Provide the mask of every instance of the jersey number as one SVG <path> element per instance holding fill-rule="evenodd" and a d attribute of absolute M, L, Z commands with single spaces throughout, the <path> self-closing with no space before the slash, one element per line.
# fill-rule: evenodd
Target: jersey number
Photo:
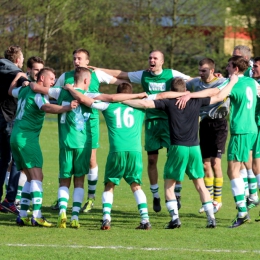
<path fill-rule="evenodd" d="M 246 96 L 248 101 L 247 106 L 248 109 L 251 109 L 253 104 L 253 93 L 251 88 L 247 87 L 246 90 Z"/>
<path fill-rule="evenodd" d="M 128 107 L 128 108 L 125 109 L 123 113 L 123 122 L 125 127 L 130 128 L 134 125 L 134 118 L 132 114 L 131 113 L 133 112 L 133 108 Z M 117 128 L 122 128 L 122 123 L 121 116 L 122 110 L 121 112 L 121 107 L 120 107 L 115 110 L 114 109 L 114 113 L 116 117 L 116 122 Z"/>
<path fill-rule="evenodd" d="M 16 118 L 17 120 L 21 120 L 23 116 L 24 112 L 24 108 L 26 103 L 26 101 L 22 99 L 20 99 L 19 101 L 18 99 L 17 110 L 17 114 Z"/>

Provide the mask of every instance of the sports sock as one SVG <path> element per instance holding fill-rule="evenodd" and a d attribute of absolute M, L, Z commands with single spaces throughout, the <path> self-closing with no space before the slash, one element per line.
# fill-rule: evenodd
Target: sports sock
<path fill-rule="evenodd" d="M 222 201 L 222 193 L 223 181 L 223 177 L 221 178 L 214 178 L 214 196 L 213 200 L 219 203 L 223 202 Z"/>
<path fill-rule="evenodd" d="M 182 184 L 180 183 L 176 183 L 175 186 L 174 191 L 176 198 L 177 196 L 180 197 L 181 196 Z"/>
<path fill-rule="evenodd" d="M 134 194 L 135 199 L 138 206 L 138 208 L 141 218 L 141 223 L 145 224 L 145 223 L 149 222 L 148 209 L 147 204 L 147 200 L 145 195 L 142 189 L 139 189 L 135 191 Z"/>
<path fill-rule="evenodd" d="M 166 206 L 168 211 L 172 218 L 172 220 L 174 220 L 178 218 L 179 218 L 178 211 L 177 200 L 168 200 L 170 201 L 166 201 Z"/>
<path fill-rule="evenodd" d="M 111 221 L 111 212 L 113 201 L 113 193 L 109 192 L 110 191 L 107 191 L 103 192 L 102 198 L 103 216 L 103 220 L 109 219 L 107 220 Z"/>
<path fill-rule="evenodd" d="M 7 193 L 7 188 L 9 180 L 10 174 L 11 173 L 7 171 L 6 173 L 5 180 L 5 189 Z"/>
<path fill-rule="evenodd" d="M 21 193 L 20 208 L 20 214 L 18 214 L 22 217 L 27 217 L 27 210 L 28 210 L 30 205 L 31 199 L 30 189 L 31 183 L 26 181 L 24 185 Z"/>
<path fill-rule="evenodd" d="M 241 169 L 240 172 L 242 178 L 244 182 L 244 190 L 245 188 L 244 192 L 246 197 L 249 197 L 249 193 L 248 180 L 247 175 L 247 171 L 244 167 L 244 169 Z"/>
<path fill-rule="evenodd" d="M 60 212 L 58 213 L 61 214 L 62 212 L 66 212 L 68 204 L 69 196 L 69 191 L 68 187 L 64 186 L 60 186 L 62 187 L 59 187 L 58 192 L 58 199 Z"/>
<path fill-rule="evenodd" d="M 26 175 L 22 172 L 21 171 L 18 183 L 18 187 L 16 196 L 15 200 L 16 202 L 20 201 L 21 197 L 22 190 L 24 185 L 27 180 L 27 179 Z"/>
<path fill-rule="evenodd" d="M 31 180 L 30 190 L 31 200 L 32 198 L 33 212 L 33 217 L 36 218 L 41 218 L 42 216 L 41 212 L 42 202 L 43 195 L 42 182 L 38 180 Z"/>
<path fill-rule="evenodd" d="M 213 187 L 214 177 L 205 177 L 204 179 L 205 185 L 209 192 L 212 199 L 213 199 Z"/>
<path fill-rule="evenodd" d="M 230 181 L 231 185 L 232 192 L 235 202 L 237 206 L 238 212 L 238 217 L 244 217 L 247 213 L 246 203 L 245 198 L 244 189 L 244 185 L 245 185 L 243 180 L 241 179 L 243 178 L 236 178 Z"/>
<path fill-rule="evenodd" d="M 257 186 L 257 180 L 252 170 L 252 169 L 248 170 L 247 171 L 248 181 L 249 193 L 249 197 L 255 201 L 258 201 Z"/>
<path fill-rule="evenodd" d="M 159 191 L 159 187 L 158 184 L 153 184 L 155 185 L 150 185 L 150 189 L 152 193 L 154 198 L 160 198 L 158 191 Z"/>
<path fill-rule="evenodd" d="M 98 179 L 98 166 L 94 167 L 96 168 L 89 169 L 88 178 L 88 198 L 95 198 L 96 187 Z"/>
<path fill-rule="evenodd" d="M 206 211 L 207 216 L 214 219 L 215 218 L 214 214 L 214 210 L 213 206 L 212 201 L 206 201 L 208 202 L 203 202 L 202 205 L 204 209 L 205 213 Z"/>
<path fill-rule="evenodd" d="M 78 220 L 78 217 L 81 206 L 84 196 L 84 189 L 82 188 L 74 188 L 73 199 L 73 203 L 72 212 L 71 221 L 75 219 L 76 220 Z"/>

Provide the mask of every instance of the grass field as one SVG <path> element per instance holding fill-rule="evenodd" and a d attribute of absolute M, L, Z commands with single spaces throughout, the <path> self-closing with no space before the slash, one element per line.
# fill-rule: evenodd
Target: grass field
<path fill-rule="evenodd" d="M 227 228 L 236 214 L 235 205 L 231 194 L 229 181 L 226 176 L 226 157 L 223 158 L 224 183 L 223 192 L 223 207 L 216 216 L 217 222 L 217 229 L 206 229 L 206 216 L 197 213 L 201 205 L 198 195 L 193 187 L 192 182 L 187 179 L 183 182 L 182 199 L 182 206 L 180 213 L 182 224 L 180 229 L 168 230 L 162 229 L 170 218 L 163 202 L 162 207 L 162 212 L 155 214 L 152 209 L 152 199 L 146 170 L 147 162 L 146 154 L 144 153 L 143 189 L 147 195 L 150 219 L 153 228 L 149 231 L 135 230 L 140 221 L 136 203 L 128 185 L 123 180 L 120 186 L 116 187 L 112 212 L 112 223 L 111 230 L 107 231 L 100 230 L 102 215 L 102 207 L 101 196 L 103 189 L 103 180 L 104 170 L 108 148 L 107 131 L 102 117 L 100 131 L 101 137 L 100 142 L 102 147 L 98 149 L 99 177 L 95 206 L 91 213 L 80 215 L 80 229 L 76 230 L 70 228 L 64 229 L 32 227 L 18 227 L 15 223 L 15 216 L 11 214 L 0 214 L 0 230 L 1 234 L 0 247 L 0 259 L 256 259 L 260 258 L 259 232 L 260 224 L 253 221 L 258 214 L 258 209 L 253 209 L 250 213 L 252 221 L 236 229 Z M 43 183 L 44 193 L 42 212 L 49 221 L 56 223 L 59 212 L 50 210 L 50 205 L 57 196 L 58 180 L 58 139 L 57 124 L 54 117 L 47 116 L 41 135 L 41 142 L 44 159 L 44 179 Z M 163 184 L 162 180 L 163 166 L 166 159 L 165 149 L 160 152 L 160 156 L 158 168 L 161 176 L 160 181 L 160 194 L 163 199 Z M 70 218 L 71 208 L 71 200 L 69 201 L 68 219 Z"/>

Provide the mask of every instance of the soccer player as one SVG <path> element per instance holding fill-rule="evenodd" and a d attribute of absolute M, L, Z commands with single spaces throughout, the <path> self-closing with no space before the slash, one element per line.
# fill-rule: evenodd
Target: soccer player
<path fill-rule="evenodd" d="M 60 186 L 58 192 L 59 209 L 60 209 L 57 226 L 60 228 L 66 228 L 66 224 L 67 218 L 66 213 L 69 196 L 69 189 L 72 176 L 74 176 L 74 182 L 73 205 L 70 226 L 74 228 L 79 228 L 80 226 L 78 217 L 80 208 L 84 197 L 84 180 L 85 176 L 88 172 L 90 159 L 92 138 L 91 133 L 90 117 L 93 109 L 98 107 L 99 103 L 94 103 L 94 98 L 101 100 L 113 102 L 125 100 L 131 98 L 142 98 L 146 96 L 146 93 L 136 94 L 128 95 L 130 94 L 112 95 L 87 92 L 91 79 L 92 74 L 89 69 L 82 67 L 76 67 L 74 74 L 74 86 L 66 84 L 65 88 L 69 90 L 73 95 L 60 87 L 55 87 L 48 90 L 36 84 L 32 84 L 33 90 L 44 94 L 48 94 L 52 98 L 56 99 L 59 105 L 73 100 L 73 96 L 84 104 L 69 112 L 59 115 L 58 123 L 59 127 L 59 145 L 60 149 L 59 154 L 60 173 L 59 174 Z"/>
<path fill-rule="evenodd" d="M 203 160 L 205 176 L 204 179 L 205 184 L 210 193 L 214 207 L 214 214 L 222 207 L 222 195 L 223 177 L 221 165 L 221 157 L 225 150 L 225 145 L 228 132 L 227 121 L 225 117 L 229 112 L 229 107 L 230 101 L 227 99 L 218 103 L 207 106 L 203 106 L 200 111 L 200 116 L 201 118 L 199 130 L 200 144 L 201 152 Z M 195 78 L 186 83 L 187 90 L 194 92 L 201 91 L 207 89 L 216 88 L 226 80 L 225 78 L 218 78 L 214 76 L 215 62 L 209 58 L 204 58 L 199 63 L 199 74 L 200 78 Z M 204 207 L 200 207 L 199 213 L 204 213 Z"/>
<path fill-rule="evenodd" d="M 170 137 L 168 127 L 168 122 L 166 113 L 164 111 L 150 110 L 146 110 L 145 127 L 145 149 L 148 155 L 148 174 L 150 182 L 150 189 L 153 195 L 153 210 L 160 213 L 161 209 L 158 181 L 158 172 L 157 165 L 159 150 L 164 147 L 169 148 L 170 144 Z M 164 63 L 164 54 L 158 50 L 154 50 L 149 55 L 149 71 L 144 70 L 132 72 L 125 72 L 118 70 L 101 69 L 107 73 L 117 78 L 124 79 L 128 79 L 134 83 L 141 84 L 144 90 L 148 94 L 155 94 L 170 90 L 170 84 L 173 78 L 179 77 L 189 81 L 190 77 L 178 71 L 170 69 L 163 69 L 162 67 Z M 178 206 L 180 209 L 180 198 L 181 184 L 179 181 L 176 186 L 175 190 L 179 204 Z"/>
<path fill-rule="evenodd" d="M 96 156 L 97 150 L 99 146 L 99 114 L 97 110 L 93 109 L 91 114 L 90 119 L 92 138 L 92 149 L 90 162 L 90 166 L 88 176 L 88 197 L 86 202 L 82 208 L 82 211 L 86 213 L 90 211 L 94 205 L 96 188 L 98 177 L 98 168 Z M 92 93 L 98 93 L 99 89 L 100 83 L 113 84 L 119 85 L 122 81 L 115 78 L 99 70 L 100 71 L 93 71 L 90 84 L 88 91 Z M 90 54 L 88 50 L 81 48 L 73 51 L 73 60 L 74 68 L 81 67 L 87 67 L 89 63 Z M 74 70 L 72 71 L 63 73 L 56 82 L 55 86 L 63 86 L 66 84 L 74 84 Z M 53 209 L 57 208 L 57 203 L 55 208 L 53 204 Z"/>
<path fill-rule="evenodd" d="M 36 82 L 38 73 L 44 66 L 44 62 L 41 58 L 36 56 L 31 56 L 27 61 L 27 72 L 26 74 L 21 72 L 18 73 L 15 78 L 12 82 L 10 86 L 13 88 L 19 86 L 25 86 L 29 85 L 29 82 Z M 22 189 L 26 181 L 26 176 L 21 170 L 21 173 L 19 179 L 17 192 L 15 200 L 15 204 L 18 209 L 20 206 L 20 202 Z"/>
<path fill-rule="evenodd" d="M 179 217 L 176 197 L 174 193 L 174 188 L 176 181 L 182 181 L 184 177 L 185 171 L 193 182 L 195 187 L 200 194 L 200 198 L 208 219 L 206 228 L 214 228 L 216 224 L 213 208 L 212 200 L 203 180 L 204 174 L 202 161 L 198 138 L 198 120 L 201 106 L 208 106 L 210 103 L 210 98 L 204 98 L 202 99 L 192 99 L 187 102 L 185 109 L 179 109 L 176 104 L 177 100 L 175 99 L 149 100 L 137 100 L 125 101 L 124 103 L 137 108 L 155 108 L 165 111 L 168 117 L 171 143 L 167 157 L 167 161 L 164 168 L 164 181 L 166 206 L 171 216 L 171 220 L 165 228 L 168 229 L 180 228 L 181 224 Z M 185 83 L 181 78 L 176 78 L 172 80 L 171 90 L 179 92 L 181 91 L 185 91 Z"/>
<path fill-rule="evenodd" d="M 248 161 L 250 152 L 252 149 L 256 139 L 257 127 L 255 120 L 255 113 L 258 83 L 254 79 L 247 77 L 243 74 L 248 67 L 248 61 L 242 57 L 238 56 L 235 56 L 230 58 L 226 69 L 232 77 L 238 76 L 238 80 L 232 89 L 228 85 L 229 79 L 217 88 L 221 89 L 219 94 L 222 93 L 222 97 L 229 96 L 231 104 L 230 117 L 230 133 L 231 135 L 228 147 L 228 169 L 227 173 L 230 180 L 232 192 L 238 211 L 236 218 L 233 221 L 230 227 L 233 228 L 240 226 L 249 220 L 249 218 L 244 189 L 245 189 L 245 185 L 240 173 L 240 168 L 242 164 Z M 197 93 L 197 97 L 208 96 L 208 89 Z"/>
<path fill-rule="evenodd" d="M 247 205 L 248 209 L 254 208 L 254 207 L 258 205 L 260 201 L 259 200 L 257 192 L 257 182 L 256 178 L 252 169 L 253 168 L 252 163 L 253 158 L 252 157 L 252 151 L 250 151 L 249 161 L 242 164 L 241 163 L 241 167 L 240 172 L 244 181 L 245 185 L 245 192 L 247 201 Z M 249 47 L 244 45 L 239 45 L 235 47 L 233 52 L 233 56 L 240 56 L 247 60 L 249 63 L 248 69 L 244 72 L 244 76 L 251 77 L 252 77 L 252 70 L 253 62 L 250 60 L 251 56 L 251 51 Z"/>
<path fill-rule="evenodd" d="M 0 101 L 0 199 L 2 199 L 3 193 L 3 187 L 8 166 L 12 158 L 11 154 L 10 145 L 10 135 L 12 130 L 13 122 L 15 116 L 15 112 L 17 107 L 17 103 L 16 99 L 8 95 L 8 90 L 11 83 L 17 74 L 17 73 L 22 72 L 21 69 L 23 65 L 24 57 L 21 48 L 18 46 L 10 46 L 4 53 L 5 58 L 0 59 L 0 67 L 1 85 L 0 92 L 1 90 Z M 8 213 L 8 211 L 15 214 L 19 214 L 19 212 L 15 205 L 15 199 L 17 192 L 18 182 L 20 174 L 16 167 L 16 163 L 13 161 L 11 168 L 7 189 L 7 193 L 4 200 L 0 205 L 0 212 Z"/>
<path fill-rule="evenodd" d="M 29 87 L 19 87 L 18 89 L 10 88 L 8 93 L 19 99 L 16 116 L 16 119 L 12 133 L 10 143 L 14 158 L 17 164 L 17 169 L 23 169 L 27 177 L 27 181 L 24 186 L 22 192 L 20 213 L 16 220 L 18 225 L 28 225 L 49 227 L 53 225 L 43 217 L 41 212 L 43 192 L 42 185 L 43 176 L 42 169 L 43 160 L 41 150 L 39 144 L 39 137 L 44 118 L 46 112 L 51 113 L 63 113 L 77 107 L 77 102 L 73 102 L 65 106 L 61 106 L 50 104 L 47 97 L 33 92 Z M 55 79 L 54 69 L 48 68 L 43 68 L 38 74 L 37 83 L 46 88 L 53 86 Z M 28 218 L 27 213 L 31 199 L 33 206 L 33 215 L 31 219 Z"/>

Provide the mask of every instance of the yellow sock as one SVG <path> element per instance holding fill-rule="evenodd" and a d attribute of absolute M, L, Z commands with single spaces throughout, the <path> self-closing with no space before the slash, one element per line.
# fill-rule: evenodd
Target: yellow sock
<path fill-rule="evenodd" d="M 213 198 L 213 184 L 214 178 L 212 177 L 205 177 L 204 179 L 205 185 L 209 192 L 211 197 L 212 200 Z"/>
<path fill-rule="evenodd" d="M 222 192 L 223 182 L 223 178 L 215 178 L 214 181 L 214 201 L 216 201 L 220 203 L 222 202 Z"/>

